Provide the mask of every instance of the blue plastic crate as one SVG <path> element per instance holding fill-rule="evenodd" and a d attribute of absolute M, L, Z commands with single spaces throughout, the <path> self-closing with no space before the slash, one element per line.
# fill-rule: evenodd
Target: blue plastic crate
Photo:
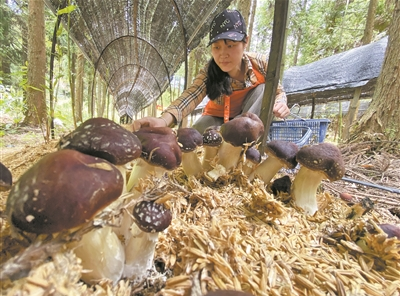
<path fill-rule="evenodd" d="M 323 142 L 326 136 L 328 126 L 330 123 L 330 119 L 301 119 L 297 120 L 273 121 L 271 124 L 269 136 L 271 140 L 281 140 L 293 142 L 299 146 L 303 146 L 307 144 L 314 144 Z"/>

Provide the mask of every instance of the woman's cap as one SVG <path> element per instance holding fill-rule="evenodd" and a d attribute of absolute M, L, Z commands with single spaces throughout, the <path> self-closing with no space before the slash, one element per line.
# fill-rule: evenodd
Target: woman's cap
<path fill-rule="evenodd" d="M 235 10 L 225 10 L 214 17 L 213 21 L 211 22 L 210 31 L 210 40 L 208 45 L 210 45 L 216 41 L 223 39 L 227 39 L 235 41 L 242 41 L 246 34 L 246 28 L 244 20 L 242 16 L 239 11 Z"/>

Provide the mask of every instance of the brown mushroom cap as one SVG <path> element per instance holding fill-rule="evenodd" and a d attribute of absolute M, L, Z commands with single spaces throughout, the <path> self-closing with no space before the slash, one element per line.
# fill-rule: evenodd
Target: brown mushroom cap
<path fill-rule="evenodd" d="M 299 147 L 294 143 L 280 140 L 275 140 L 268 142 L 265 147 L 265 152 L 269 155 L 274 157 L 280 160 L 283 164 L 285 166 L 290 169 L 291 169 L 295 168 L 297 164 L 296 155 L 299 151 Z"/>
<path fill-rule="evenodd" d="M 203 134 L 203 145 L 206 146 L 217 147 L 221 145 L 222 141 L 222 136 L 220 132 L 220 126 L 211 126 L 207 128 L 206 128 Z"/>
<path fill-rule="evenodd" d="M 245 156 L 246 154 L 246 160 L 251 162 L 255 164 L 257 164 L 261 163 L 261 155 L 259 151 L 259 150 L 254 147 L 249 147 L 246 151 Z"/>
<path fill-rule="evenodd" d="M 296 160 L 302 165 L 313 171 L 319 171 L 323 172 L 326 177 L 331 181 L 338 180 L 342 178 L 345 172 L 345 167 L 343 159 L 341 153 L 339 149 L 336 145 L 329 143 L 318 143 L 320 144 L 303 146 L 298 152 L 296 156 Z"/>
<path fill-rule="evenodd" d="M 136 224 L 142 231 L 147 232 L 159 232 L 164 230 L 170 225 L 172 220 L 172 216 L 171 211 L 162 204 L 155 203 L 154 201 L 141 201 L 135 205 L 133 211 L 133 215 L 136 220 Z"/>
<path fill-rule="evenodd" d="M 180 144 L 181 144 L 181 148 L 182 152 L 190 152 L 194 151 L 197 147 L 201 147 L 203 144 L 203 138 L 201 133 L 200 135 L 200 132 L 193 128 L 179 128 L 177 131 L 177 139 Z"/>
<path fill-rule="evenodd" d="M 10 189 L 12 185 L 12 174 L 8 168 L 5 165 L 0 162 L 0 191 L 6 191 Z"/>
<path fill-rule="evenodd" d="M 142 149 L 141 158 L 151 164 L 155 166 L 159 166 L 163 167 L 168 170 L 172 170 L 176 168 L 181 164 L 182 154 L 180 147 L 178 144 L 176 133 L 171 128 L 167 127 L 144 127 L 134 133 L 139 139 L 142 144 Z"/>
<path fill-rule="evenodd" d="M 264 127 L 263 123 L 258 116 L 250 112 L 246 112 L 239 117 L 237 117 L 221 125 L 221 133 L 224 140 L 229 143 L 236 147 L 240 146 L 246 143 L 250 143 L 255 141 L 263 135 L 264 131 Z"/>
<path fill-rule="evenodd" d="M 6 205 L 6 212 L 11 223 L 18 228 L 25 231 L 35 233 L 53 233 L 58 232 L 76 227 L 88 221 L 98 212 L 119 197 L 123 188 L 123 179 L 121 173 L 114 165 L 103 159 L 84 154 L 74 150 L 61 150 L 47 155 L 42 158 L 22 175 L 14 185 L 9 194 Z"/>
<path fill-rule="evenodd" d="M 131 132 L 114 122 L 106 118 L 102 118 L 92 118 L 85 121 L 75 130 L 60 140 L 58 145 L 60 149 L 71 149 L 79 151 L 86 154 L 102 158 L 107 160 L 113 164 L 118 165 L 122 165 L 131 161 L 139 157 L 141 153 L 141 144 L 138 138 Z"/>

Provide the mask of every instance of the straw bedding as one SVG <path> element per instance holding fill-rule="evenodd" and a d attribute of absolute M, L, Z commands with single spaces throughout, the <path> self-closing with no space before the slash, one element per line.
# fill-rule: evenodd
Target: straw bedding
<path fill-rule="evenodd" d="M 141 199 L 157 199 L 171 209 L 174 218 L 170 227 L 160 235 L 156 251 L 155 267 L 146 281 L 136 284 L 124 279 L 114 286 L 106 280 L 92 286 L 80 281 L 80 275 L 84 272 L 78 259 L 68 247 L 70 241 L 79 240 L 84 232 L 102 225 L 119 223 L 119 210 L 129 202 L 129 193 L 121 197 L 120 208 L 112 211 L 103 211 L 88 225 L 71 233 L 48 237 L 13 237 L 4 213 L 5 204 L 8 192 L 2 192 L 0 198 L 1 222 L 1 295 L 188 295 L 199 296 L 216 289 L 232 289 L 246 291 L 255 295 L 400 295 L 400 240 L 388 237 L 377 225 L 384 223 L 399 225 L 399 195 L 339 181 L 335 183 L 324 182 L 318 194 L 319 211 L 312 217 L 304 215 L 285 194 L 272 195 L 270 188 L 257 179 L 250 183 L 239 168 L 213 185 L 204 178 L 187 178 L 180 167 L 162 179 L 150 179 L 143 183 L 139 189 L 142 193 Z M 347 169 L 353 176 L 377 178 L 391 186 L 398 186 L 400 160 L 397 154 L 398 146 L 368 143 L 342 147 Z M 12 170 L 15 180 L 36 161 L 46 154 L 55 150 L 55 142 L 41 145 L 27 146 L 3 153 L 2 162 Z M 366 198 L 370 199 L 374 206 L 361 216 L 350 215 L 353 208 Z M 348 192 L 354 197 L 350 202 L 339 198 L 340 192 Z M 277 177 L 287 174 L 293 179 L 296 172 L 281 172 Z"/>

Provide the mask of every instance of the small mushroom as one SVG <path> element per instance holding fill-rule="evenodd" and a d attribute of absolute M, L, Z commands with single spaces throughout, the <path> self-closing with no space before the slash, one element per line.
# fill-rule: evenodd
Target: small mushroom
<path fill-rule="evenodd" d="M 177 140 L 180 145 L 182 153 L 182 159 L 181 163 L 184 171 L 187 176 L 198 176 L 203 170 L 202 165 L 197 153 L 197 148 L 203 146 L 203 139 L 202 134 L 193 128 L 179 128 L 177 131 Z"/>
<path fill-rule="evenodd" d="M 206 173 L 206 176 L 213 181 L 215 181 L 222 175 L 236 167 L 239 161 L 243 148 L 244 144 L 250 144 L 256 142 L 264 132 L 264 127 L 262 122 L 257 115 L 247 112 L 221 125 L 221 134 L 223 138 L 223 141 L 218 152 L 218 159 L 216 168 Z"/>
<path fill-rule="evenodd" d="M 243 164 L 242 170 L 243 172 L 246 176 L 250 176 L 259 165 L 262 161 L 261 154 L 257 148 L 253 146 L 246 149 L 245 156 L 245 160 Z"/>
<path fill-rule="evenodd" d="M 153 201 L 141 201 L 135 205 L 133 212 L 133 216 L 135 219 L 134 227 L 132 227 L 132 233 L 133 235 L 129 240 L 125 249 L 125 263 L 123 276 L 139 281 L 145 278 L 148 271 L 154 267 L 153 263 L 155 251 L 155 247 L 158 240 L 159 232 L 163 231 L 171 224 L 172 218 L 172 214 L 163 204 L 159 204 Z"/>
<path fill-rule="evenodd" d="M 290 169 L 294 169 L 297 166 L 296 155 L 299 150 L 298 146 L 294 143 L 280 140 L 274 140 L 267 143 L 265 147 L 265 153 L 267 154 L 267 158 L 255 169 L 253 176 L 257 176 L 259 178 L 267 185 L 278 172 L 281 168 L 285 167 Z"/>
<path fill-rule="evenodd" d="M 378 224 L 379 227 L 386 233 L 388 238 L 391 238 L 396 237 L 399 241 L 400 239 L 400 226 L 398 225 L 384 223 L 382 224 Z"/>
<path fill-rule="evenodd" d="M 214 160 L 218 153 L 219 148 L 223 140 L 220 131 L 220 127 L 218 126 L 211 126 L 207 128 L 206 128 L 203 134 L 203 156 L 202 163 L 203 171 L 208 171 L 212 169 L 212 166 L 209 164 Z"/>
<path fill-rule="evenodd" d="M 0 191 L 5 191 L 9 190 L 12 186 L 12 174 L 8 168 L 3 164 L 0 161 Z"/>
<path fill-rule="evenodd" d="M 328 179 L 332 181 L 338 180 L 342 178 L 345 172 L 345 167 L 341 153 L 338 147 L 333 144 L 326 142 L 313 145 L 302 146 L 296 156 L 296 161 L 300 164 L 300 168 L 293 182 L 291 192 L 297 206 L 303 209 L 307 214 L 312 215 L 318 210 L 317 199 L 317 190 L 323 179 Z"/>
<path fill-rule="evenodd" d="M 171 224 L 172 216 L 171 211 L 165 208 L 164 204 L 160 204 L 153 201 L 141 201 L 134 206 L 133 212 L 133 216 L 135 219 L 136 223 L 141 230 L 145 232 L 160 232 L 164 230 Z"/>
<path fill-rule="evenodd" d="M 126 177 L 126 172 L 125 165 L 137 158 L 141 155 L 141 143 L 137 136 L 132 133 L 113 121 L 106 118 L 97 117 L 89 119 L 84 122 L 76 129 L 66 136 L 61 139 L 58 144 L 58 149 L 71 149 L 79 151 L 83 153 L 104 159 L 117 166 L 120 170 L 125 180 Z"/>
<path fill-rule="evenodd" d="M 120 172 L 114 165 L 103 159 L 84 154 L 74 150 L 61 150 L 46 155 L 24 173 L 14 185 L 9 194 L 6 205 L 6 213 L 11 224 L 24 231 L 40 234 L 50 234 L 77 227 L 91 220 L 97 213 L 119 197 L 123 189 L 123 178 Z"/>
<path fill-rule="evenodd" d="M 179 144 L 178 146 L 177 136 L 173 129 L 166 127 L 144 127 L 134 133 L 139 139 L 142 145 L 142 152 L 140 158 L 138 158 L 128 180 L 127 189 L 129 192 L 135 186 L 140 178 L 144 179 L 152 174 L 159 178 L 165 171 L 170 171 L 178 167 L 181 163 L 182 158 L 182 154 Z"/>

